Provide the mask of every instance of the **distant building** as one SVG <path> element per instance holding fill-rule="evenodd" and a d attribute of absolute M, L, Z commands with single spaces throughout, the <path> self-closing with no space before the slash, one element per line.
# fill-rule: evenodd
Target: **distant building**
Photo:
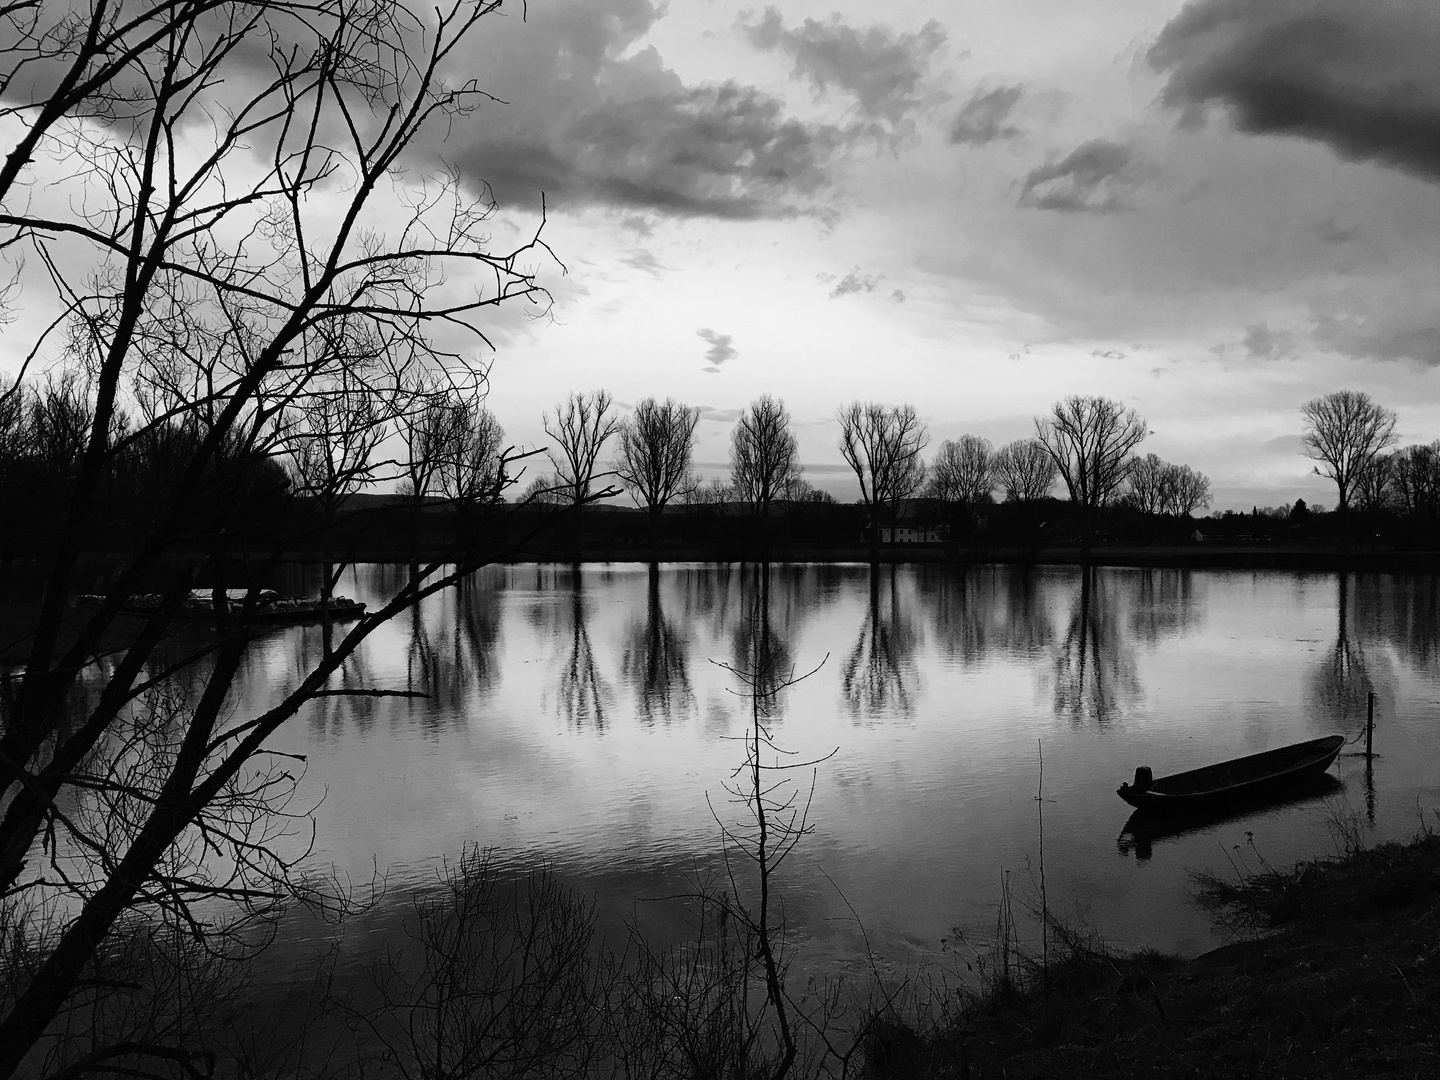
<path fill-rule="evenodd" d="M 892 544 L 899 543 L 940 543 L 946 540 L 946 531 L 943 526 L 931 524 L 910 524 L 893 527 L 880 527 L 880 539 L 882 543 Z M 867 528 L 861 537 L 868 542 L 869 533 Z"/>
<path fill-rule="evenodd" d="M 947 525 L 937 521 L 924 502 L 912 499 L 902 508 L 894 525 L 879 527 L 880 543 L 891 544 L 924 543 L 943 543 L 950 537 Z M 870 528 L 866 525 L 861 534 L 862 541 L 870 542 Z"/>

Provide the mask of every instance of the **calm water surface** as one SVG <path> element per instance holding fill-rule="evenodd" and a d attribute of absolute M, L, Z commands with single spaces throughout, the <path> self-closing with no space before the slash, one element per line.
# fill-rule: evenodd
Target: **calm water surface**
<path fill-rule="evenodd" d="M 744 666 L 756 633 L 795 672 L 819 671 L 780 694 L 771 734 L 802 759 L 834 754 L 814 769 L 813 830 L 782 869 L 780 884 L 788 927 L 809 964 L 855 963 L 866 939 L 881 961 L 898 969 L 934 960 L 954 930 L 982 943 L 992 934 L 1003 874 L 1022 898 L 1039 863 L 1040 755 L 1043 759 L 1044 864 L 1050 905 L 1119 944 L 1198 953 L 1221 941 L 1192 899 L 1191 872 L 1265 859 L 1277 864 L 1334 851 L 1329 818 L 1355 815 L 1370 839 L 1406 838 L 1439 801 L 1440 579 L 1430 576 L 1095 569 L 1087 579 L 1078 568 L 793 566 L 770 568 L 698 565 L 495 568 L 376 633 L 346 670 L 347 684 L 427 691 L 426 700 L 331 698 L 315 703 L 287 731 L 283 748 L 309 757 L 302 796 L 319 801 L 315 861 L 366 881 L 376 866 L 387 876 L 386 900 L 366 920 L 358 951 L 408 912 L 415 892 L 433 886 L 440 860 L 479 844 L 519 867 L 544 862 L 599 900 L 603 925 L 615 928 L 627 913 L 664 927 L 665 898 L 722 869 L 719 817 L 737 817 L 724 786 L 741 760 L 749 707 L 726 664 Z M 1340 757 L 1336 794 L 1136 846 L 1121 835 L 1130 811 L 1113 792 L 1142 763 L 1159 775 L 1332 732 L 1361 734 L 1368 691 L 1377 695 L 1377 756 L 1368 777 L 1360 743 Z M 247 708 L 273 698 L 323 645 L 318 627 L 281 630 L 258 645 L 236 691 Z M 402 579 L 404 566 L 360 566 L 340 591 L 373 604 Z"/>

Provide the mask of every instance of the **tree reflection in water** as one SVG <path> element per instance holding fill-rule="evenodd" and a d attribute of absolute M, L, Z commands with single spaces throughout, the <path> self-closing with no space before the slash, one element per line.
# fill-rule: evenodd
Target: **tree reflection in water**
<path fill-rule="evenodd" d="M 557 698 L 560 713 L 570 727 L 579 729 L 592 724 L 597 731 L 604 731 L 606 715 L 613 703 L 613 693 L 598 671 L 588 631 L 589 610 L 585 596 L 582 568 L 576 564 L 573 570 L 568 605 L 568 633 L 555 635 L 557 640 L 565 641 L 567 645 L 565 660 L 561 663 L 557 691 Z"/>
<path fill-rule="evenodd" d="M 931 565 L 917 567 L 921 600 L 929 607 L 938 642 L 947 657 L 974 666 L 994 654 L 1023 658 L 1041 655 L 1054 639 L 1054 628 L 1033 568 L 1026 566 L 995 566 L 960 569 Z"/>
<path fill-rule="evenodd" d="M 1312 712 L 1317 718 L 1316 730 L 1330 731 L 1354 729 L 1366 720 L 1369 694 L 1375 691 L 1377 681 L 1372 677 L 1363 634 L 1352 634 L 1350 604 L 1353 574 L 1337 573 L 1337 627 L 1335 641 L 1318 663 L 1311 677 L 1308 697 Z M 1367 584 L 1373 596 L 1374 579 L 1363 579 L 1358 592 L 1365 593 Z M 1380 682 L 1389 686 L 1393 680 L 1384 677 Z M 1373 601 L 1368 607 L 1374 612 Z"/>
<path fill-rule="evenodd" d="M 1429 574 L 1368 574 L 1355 577 L 1351 629 L 1365 644 L 1392 645 L 1397 655 L 1419 675 L 1433 677 L 1440 669 L 1440 576 Z"/>
<path fill-rule="evenodd" d="M 1072 605 L 1066 632 L 1054 650 L 1054 708 L 1056 716 L 1076 727 L 1092 724 L 1104 727 L 1142 696 L 1133 645 L 1124 632 L 1119 618 L 1121 605 L 1116 575 L 1099 573 L 1091 564 L 1081 567 L 1081 588 Z"/>
<path fill-rule="evenodd" d="M 427 710 L 450 716 L 456 715 L 472 691 L 491 686 L 500 671 L 495 661 L 501 626 L 500 590 L 504 581 L 503 576 L 483 573 L 471 574 L 450 589 L 437 594 L 439 623 L 438 634 L 429 635 L 423 622 L 412 621 L 411 652 L 425 682 L 423 688 L 434 702 L 447 708 Z"/>
<path fill-rule="evenodd" d="M 901 606 L 896 585 L 896 568 L 892 565 L 885 570 L 873 565 L 870 570 L 868 611 L 855 645 L 841 672 L 843 693 L 854 719 L 873 719 L 888 713 L 907 717 L 912 715 L 919 681 L 914 655 L 919 643 L 919 636 L 910 617 Z M 888 599 L 881 602 L 883 576 Z"/>
<path fill-rule="evenodd" d="M 1155 645 L 1163 638 L 1190 630 L 1201 622 L 1201 606 L 1195 601 L 1192 570 L 1184 569 L 1154 569 L 1130 571 L 1136 583 L 1136 591 L 1130 611 L 1129 625 L 1135 635 L 1147 645 Z"/>
<path fill-rule="evenodd" d="M 678 630 L 666 617 L 661 599 L 659 564 L 652 563 L 649 569 L 646 617 L 632 621 L 626 635 L 626 642 L 622 660 L 622 670 L 637 694 L 640 718 L 649 725 L 659 720 L 667 724 L 681 714 L 688 714 L 696 703 L 690 685 L 688 665 L 689 638 Z"/>
<path fill-rule="evenodd" d="M 372 725 L 381 708 L 383 699 L 361 694 L 351 695 L 338 694 L 314 698 L 306 710 L 309 727 L 315 736 L 340 735 L 351 724 L 363 732 Z M 287 669 L 291 672 L 308 670 L 319 662 L 320 658 L 331 651 L 332 634 L 346 632 L 348 624 L 334 625 L 327 623 L 302 625 L 289 640 L 293 650 L 293 658 Z M 342 691 L 358 691 L 382 685 L 370 670 L 368 643 L 352 653 L 329 680 L 326 689 Z"/>
<path fill-rule="evenodd" d="M 753 572 L 741 585 L 742 609 L 732 628 L 732 665 L 736 670 L 751 673 L 754 693 L 765 702 L 773 720 L 781 715 L 779 696 L 793 674 L 793 660 L 787 631 L 794 619 L 794 600 L 798 592 L 795 587 L 780 588 L 781 602 L 786 604 L 786 612 L 778 621 L 772 614 L 771 568 L 769 564 L 754 564 Z"/>

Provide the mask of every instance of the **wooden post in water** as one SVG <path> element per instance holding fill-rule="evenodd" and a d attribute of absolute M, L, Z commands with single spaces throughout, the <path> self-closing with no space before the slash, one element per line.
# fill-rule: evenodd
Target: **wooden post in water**
<path fill-rule="evenodd" d="M 1375 696 L 1372 690 L 1368 693 L 1367 712 L 1366 743 L 1366 756 L 1368 762 L 1372 756 L 1374 715 Z"/>

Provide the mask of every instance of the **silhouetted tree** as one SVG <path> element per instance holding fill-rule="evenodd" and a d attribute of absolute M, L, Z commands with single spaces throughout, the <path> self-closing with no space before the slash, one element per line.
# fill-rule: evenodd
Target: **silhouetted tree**
<path fill-rule="evenodd" d="M 1130 458 L 1127 468 L 1128 500 L 1140 511 L 1147 514 L 1170 514 L 1180 517 L 1188 517 L 1197 509 L 1210 505 L 1210 487 L 1208 478 L 1185 465 L 1170 464 L 1153 453 Z"/>
<path fill-rule="evenodd" d="M 302 409 L 298 406 L 284 440 L 292 466 L 292 487 L 296 493 L 315 499 L 326 517 L 332 519 L 345 497 L 367 487 L 375 479 L 380 465 L 374 453 L 387 435 L 391 401 L 374 394 L 342 369 L 332 384 L 315 388 Z"/>
<path fill-rule="evenodd" d="M 1170 490 L 1171 466 L 1154 453 L 1132 457 L 1127 466 L 1128 500 L 1140 512 L 1150 515 L 1163 513 L 1171 501 Z"/>
<path fill-rule="evenodd" d="M 461 506 L 489 504 L 498 500 L 505 486 L 512 481 L 506 474 L 502 451 L 505 430 L 476 394 L 458 400 L 441 455 L 439 482 L 443 494 Z"/>
<path fill-rule="evenodd" d="M 732 486 L 738 497 L 749 503 L 755 516 L 766 517 L 774 499 L 790 496 L 801 476 L 796 439 L 790 430 L 790 416 L 782 401 L 765 394 L 756 399 L 741 416 L 732 433 L 730 454 Z"/>
<path fill-rule="evenodd" d="M 612 397 L 606 389 L 588 393 L 572 392 L 565 401 L 543 417 L 544 429 L 554 444 L 545 450 L 553 466 L 557 484 L 555 490 L 567 497 L 571 505 L 578 506 L 590 500 L 600 454 L 608 439 L 620 430 L 622 420 L 611 413 Z"/>
<path fill-rule="evenodd" d="M 428 373 L 417 373 L 405 390 L 405 400 L 396 417 L 396 427 L 405 444 L 405 455 L 401 463 L 402 489 L 417 505 L 427 497 L 440 494 L 446 456 L 455 441 L 454 427 L 463 422 L 465 412 L 459 392 Z"/>
<path fill-rule="evenodd" d="M 837 416 L 841 426 L 839 446 L 844 457 L 856 474 L 870 523 L 872 561 L 878 558 L 880 513 L 886 510 L 892 529 L 898 516 L 900 503 L 918 492 L 924 483 L 925 467 L 919 456 L 928 442 L 928 433 L 912 405 L 892 406 L 856 401 L 840 410 Z"/>
<path fill-rule="evenodd" d="M 1064 479 L 1071 499 L 1081 512 L 1085 546 L 1087 551 L 1092 538 L 1095 512 L 1110 502 L 1125 481 L 1131 452 L 1147 435 L 1147 425 L 1134 411 L 1111 399 L 1089 396 L 1070 396 L 1056 403 L 1049 415 L 1035 419 L 1037 437 L 1053 460 L 1060 476 Z"/>
<path fill-rule="evenodd" d="M 997 483 L 1009 501 L 1028 502 L 1044 498 L 1049 494 L 1057 475 L 1055 461 L 1041 442 L 1035 439 L 1020 439 L 1007 444 L 995 452 L 994 465 Z"/>
<path fill-rule="evenodd" d="M 1164 511 L 1182 517 L 1188 517 L 1197 510 L 1207 508 L 1211 500 L 1210 483 L 1208 478 L 1187 465 L 1169 465 L 1164 488 L 1165 497 Z"/>
<path fill-rule="evenodd" d="M 1376 514 L 1391 500 L 1392 494 L 1391 476 L 1395 455 L 1381 453 L 1372 458 L 1357 474 L 1353 489 L 1356 503 L 1361 512 L 1372 516 Z"/>
<path fill-rule="evenodd" d="M 537 476 L 523 489 L 518 497 L 518 502 L 558 505 L 570 505 L 570 486 L 566 484 L 554 473 L 546 473 Z"/>
<path fill-rule="evenodd" d="M 642 400 L 621 426 L 618 458 L 615 470 L 637 503 L 648 511 L 652 544 L 657 540 L 659 519 L 666 505 L 674 498 L 692 489 L 696 484 L 692 469 L 693 439 L 700 412 L 669 397 L 662 403 L 652 397 Z"/>
<path fill-rule="evenodd" d="M 993 447 L 989 440 L 966 433 L 957 440 L 944 440 L 937 450 L 930 467 L 925 492 L 929 496 L 948 503 L 957 503 L 968 506 L 989 501 L 996 484 Z"/>
<path fill-rule="evenodd" d="M 1405 447 L 1391 455 L 1389 474 L 1390 487 L 1400 511 L 1408 514 L 1434 517 L 1440 501 L 1440 442 L 1428 444 L 1418 444 Z"/>
<path fill-rule="evenodd" d="M 1356 483 L 1374 458 L 1395 441 L 1396 413 L 1375 402 L 1364 392 L 1341 390 L 1310 400 L 1301 406 L 1304 428 L 1302 439 L 1305 455 L 1319 463 L 1313 468 L 1316 474 L 1333 480 L 1337 484 L 1338 509 L 1342 516 L 1347 514 Z"/>

